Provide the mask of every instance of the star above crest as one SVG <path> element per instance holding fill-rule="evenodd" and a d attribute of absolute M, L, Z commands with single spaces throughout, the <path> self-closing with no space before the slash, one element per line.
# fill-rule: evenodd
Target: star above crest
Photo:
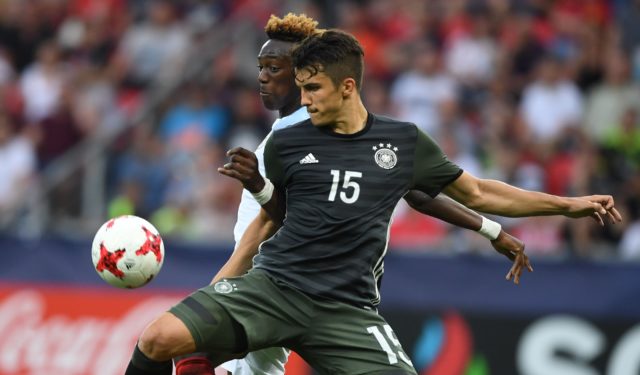
<path fill-rule="evenodd" d="M 372 146 L 372 150 L 374 151 L 378 151 L 376 150 L 384 148 L 392 150 L 397 153 L 398 149 L 398 148 L 391 145 L 393 144 L 388 143 L 385 145 L 384 143 L 380 143 L 377 145 Z"/>

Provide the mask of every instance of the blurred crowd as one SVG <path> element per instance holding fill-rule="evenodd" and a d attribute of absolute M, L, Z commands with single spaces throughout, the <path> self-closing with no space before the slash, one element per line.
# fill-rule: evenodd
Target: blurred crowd
<path fill-rule="evenodd" d="M 275 114 L 263 110 L 257 94 L 255 57 L 265 37 L 262 29 L 270 14 L 305 13 L 318 20 L 321 27 L 337 27 L 355 34 L 365 48 L 366 73 L 362 94 L 369 111 L 413 122 L 432 136 L 461 168 L 480 177 L 498 179 L 520 187 L 560 195 L 613 194 L 625 222 L 600 228 L 594 221 L 549 217 L 518 219 L 495 218 L 509 231 L 523 240 L 532 256 L 640 259 L 640 0 L 400 0 L 318 1 L 246 0 L 230 1 L 96 0 L 0 0 L 0 185 L 0 216 L 11 212 L 48 164 L 84 139 L 127 121 L 154 87 L 153 82 L 171 80 L 189 64 L 193 42 L 223 22 L 250 25 L 246 42 L 227 45 L 209 64 L 203 77 L 186 81 L 157 108 L 152 122 L 128 128 L 109 146 L 105 218 L 128 213 L 149 218 L 165 236 L 198 241 L 230 241 L 241 189 L 238 183 L 217 174 L 216 168 L 224 163 L 224 150 L 237 145 L 253 149 L 269 130 Z M 401 204 L 395 213 L 391 246 L 398 251 L 486 251 L 489 244 L 481 237 L 418 214 Z M 51 193 L 50 204 L 55 215 L 78 216 L 77 185 L 71 178 Z"/>
<path fill-rule="evenodd" d="M 41 183 L 40 178 L 49 165 L 82 142 L 122 129 L 143 106 L 156 88 L 164 83 L 177 81 L 185 70 L 195 42 L 204 37 L 206 31 L 233 9 L 231 2 L 148 0 L 0 0 L 0 175 L 0 228 L 21 212 L 21 205 L 35 197 L 29 186 Z M 140 215 L 148 215 L 165 204 L 165 187 L 175 170 L 166 170 L 162 160 L 171 150 L 161 143 L 166 138 L 176 139 L 180 130 L 175 125 L 184 120 L 177 111 L 169 111 L 159 134 L 155 134 L 155 123 L 125 131 L 110 148 L 106 199 L 114 210 L 140 211 Z M 47 192 L 51 226 L 68 218 L 81 218 L 82 169 Z M 219 136 L 228 125 L 224 110 L 211 114 L 208 93 L 201 100 L 201 118 L 220 128 L 207 134 L 209 140 Z M 153 164 L 141 174 L 143 163 Z M 148 128 L 152 130 L 147 138 L 142 132 Z"/>

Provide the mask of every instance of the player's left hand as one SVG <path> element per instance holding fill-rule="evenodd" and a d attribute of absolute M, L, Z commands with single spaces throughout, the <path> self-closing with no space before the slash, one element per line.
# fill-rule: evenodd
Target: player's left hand
<path fill-rule="evenodd" d="M 615 207 L 615 203 L 613 197 L 609 195 L 592 195 L 582 197 L 570 198 L 567 216 L 573 218 L 578 218 L 587 216 L 591 216 L 596 222 L 602 226 L 604 225 L 604 217 L 607 217 L 611 224 L 622 221 L 622 217 Z"/>
<path fill-rule="evenodd" d="M 603 217 L 606 216 L 611 224 L 622 221 L 622 216 L 615 207 L 615 203 L 613 197 L 609 195 L 592 195 L 592 196 L 583 197 L 594 203 L 600 204 L 605 211 L 604 213 L 600 213 L 596 210 L 591 216 L 602 226 L 604 225 L 604 221 Z"/>
<path fill-rule="evenodd" d="M 534 272 L 528 257 L 524 252 L 525 246 L 523 242 L 517 238 L 512 236 L 503 230 L 502 230 L 496 239 L 490 242 L 494 248 L 494 249 L 505 256 L 513 262 L 512 266 L 506 276 L 507 281 L 513 279 L 514 284 L 518 284 L 524 267 L 530 272 Z"/>
<path fill-rule="evenodd" d="M 218 172 L 222 174 L 238 180 L 243 184 L 243 187 L 252 193 L 259 193 L 265 185 L 265 181 L 258 169 L 258 160 L 254 153 L 241 147 L 235 147 L 228 151 L 226 155 L 229 157 L 230 161 L 223 166 L 218 168 Z"/>

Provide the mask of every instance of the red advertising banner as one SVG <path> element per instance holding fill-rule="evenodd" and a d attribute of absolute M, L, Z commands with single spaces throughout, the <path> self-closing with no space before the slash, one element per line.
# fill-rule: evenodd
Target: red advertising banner
<path fill-rule="evenodd" d="M 141 290 L 122 290 L 107 288 L 91 288 L 0 283 L 0 375 L 11 375 L 61 374 L 70 375 L 122 375 L 139 335 L 147 324 L 158 315 L 183 298 L 184 294 Z M 293 356 L 288 367 L 287 375 L 303 375 L 309 373 L 308 367 L 297 357 Z"/>
<path fill-rule="evenodd" d="M 121 375 L 128 361 L 139 334 L 148 323 L 160 313 L 182 298 L 179 294 L 158 294 L 136 291 L 75 288 L 0 284 L 0 374 L 20 375 L 24 374 Z"/>

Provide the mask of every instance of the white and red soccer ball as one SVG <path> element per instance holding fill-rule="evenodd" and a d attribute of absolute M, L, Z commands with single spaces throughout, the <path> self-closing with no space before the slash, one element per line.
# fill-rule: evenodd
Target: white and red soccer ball
<path fill-rule="evenodd" d="M 92 247 L 92 259 L 95 269 L 101 278 L 111 285 L 122 288 L 137 288 L 145 285 L 149 282 L 160 272 L 164 259 L 164 246 L 161 236 L 154 226 L 147 221 L 137 216 L 128 215 L 111 219 L 102 225 L 94 236 Z"/>

